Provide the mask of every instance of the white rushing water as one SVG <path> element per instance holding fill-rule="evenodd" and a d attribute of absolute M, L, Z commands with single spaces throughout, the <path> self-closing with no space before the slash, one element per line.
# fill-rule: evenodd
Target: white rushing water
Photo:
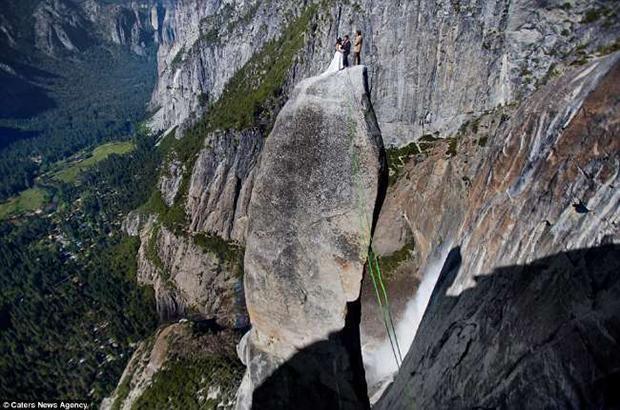
<path fill-rule="evenodd" d="M 396 334 L 403 358 L 403 360 L 413 341 L 447 256 L 451 248 L 451 244 L 444 244 L 434 251 L 434 255 L 424 271 L 420 285 L 412 299 L 408 301 L 405 311 L 400 320 L 395 325 Z M 383 391 L 391 382 L 398 369 L 390 343 L 387 338 L 375 349 L 366 349 L 362 352 L 368 386 L 382 385 L 380 389 L 374 393 L 371 399 L 371 404 L 379 399 Z"/>

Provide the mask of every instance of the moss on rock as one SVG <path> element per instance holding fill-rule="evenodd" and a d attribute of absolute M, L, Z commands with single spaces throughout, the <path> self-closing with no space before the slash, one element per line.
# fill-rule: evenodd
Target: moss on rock
<path fill-rule="evenodd" d="M 413 252 L 415 248 L 415 246 L 413 239 L 405 244 L 402 248 L 387 256 L 380 256 L 379 259 L 380 268 L 383 276 L 387 279 L 389 279 L 394 276 L 399 266 L 406 261 L 411 258 Z"/>

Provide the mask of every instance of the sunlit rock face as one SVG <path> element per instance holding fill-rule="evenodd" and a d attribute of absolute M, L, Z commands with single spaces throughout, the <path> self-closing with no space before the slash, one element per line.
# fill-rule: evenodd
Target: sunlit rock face
<path fill-rule="evenodd" d="M 617 225 L 620 194 L 615 188 L 620 178 L 617 157 L 620 147 L 617 122 L 620 111 L 616 96 L 620 71 L 617 53 L 606 58 L 597 59 L 584 67 L 573 69 L 532 96 L 512 117 L 501 131 L 498 138 L 477 177 L 473 180 L 461 231 L 464 253 L 472 256 L 465 259 L 466 274 L 460 274 L 449 292 L 456 294 L 472 285 L 472 275 L 502 264 L 522 264 L 545 255 L 563 250 L 582 248 L 620 240 Z M 489 245 L 480 249 L 481 242 Z"/>
<path fill-rule="evenodd" d="M 586 1 L 540 3 L 532 0 L 462 1 L 422 1 L 414 3 L 391 0 L 378 1 L 364 0 L 351 4 L 318 2 L 320 7 L 316 35 L 308 38 L 304 58 L 297 63 L 295 82 L 320 72 L 330 63 L 335 38 L 361 30 L 364 36 L 362 62 L 368 65 L 370 93 L 386 145 L 403 145 L 427 134 L 448 135 L 457 131 L 464 122 L 500 105 L 513 103 L 532 93 L 540 82 L 552 74 L 555 65 L 568 59 L 576 59 L 616 40 L 620 22 L 604 10 L 613 10 L 613 1 L 603 1 L 596 4 Z M 297 2 L 278 0 L 270 2 L 248 1 L 181 0 L 165 6 L 159 15 L 164 17 L 159 29 L 163 43 L 159 50 L 159 82 L 152 99 L 152 107 L 160 109 L 153 119 L 153 127 L 164 129 L 196 120 L 207 109 L 199 100 L 215 101 L 221 93 L 227 80 L 267 42 L 280 34 L 286 25 L 282 16 L 299 13 L 302 8 Z"/>
<path fill-rule="evenodd" d="M 160 176 L 158 189 L 159 188 L 163 202 L 169 207 L 173 206 L 182 182 L 183 174 L 185 171 L 182 163 L 176 159 L 172 159 L 166 164 L 166 168 Z"/>
<path fill-rule="evenodd" d="M 365 68 L 360 66 L 346 71 L 307 79 L 299 84 L 277 118 L 275 126 L 265 144 L 249 207 L 249 226 L 244 264 L 246 300 L 253 328 L 243 345 L 241 353 L 248 370 L 239 393 L 238 408 L 296 406 L 305 400 L 307 404 L 358 408 L 367 406 L 358 337 L 359 312 L 353 307 L 359 296 L 382 168 L 382 143 L 365 85 Z M 306 391 L 315 401 L 302 399 Z M 276 391 L 269 389 L 281 383 Z M 292 381 L 298 374 L 300 381 Z"/>
<path fill-rule="evenodd" d="M 344 32 L 360 27 L 366 38 L 366 62 L 372 66 L 372 97 L 386 145 L 402 145 L 426 134 L 438 133 L 443 136 L 456 132 L 463 122 L 500 105 L 517 101 L 534 91 L 538 83 L 553 71 L 554 65 L 570 56 L 577 58 L 577 48 L 580 44 L 588 53 L 616 39 L 619 26 L 618 19 L 597 14 L 596 22 L 587 23 L 586 13 L 600 9 L 587 1 L 545 3 L 530 0 L 492 1 L 457 1 L 362 2 L 361 12 L 341 18 Z M 600 6 L 612 7 L 612 2 Z"/>
<path fill-rule="evenodd" d="M 122 226 L 128 234 L 140 237 L 141 243 L 137 256 L 137 279 L 140 284 L 152 286 L 155 292 L 155 299 L 160 319 L 164 322 L 181 318 L 210 319 L 216 320 L 220 325 L 232 328 L 243 326 L 248 322 L 243 299 L 241 261 L 242 250 L 231 245 L 223 255 L 223 250 L 204 244 L 205 240 L 194 236 L 172 231 L 158 222 L 154 215 L 146 216 L 138 212 L 131 212 Z"/>
<path fill-rule="evenodd" d="M 148 49 L 159 41 L 158 25 L 152 25 L 150 7 L 157 9 L 155 0 L 136 0 L 117 4 L 113 4 L 95 0 L 76 2 L 69 0 L 40 0 L 34 6 L 32 17 L 32 27 L 34 46 L 43 53 L 52 57 L 60 57 L 74 53 L 82 52 L 93 46 L 108 42 L 124 46 L 138 55 L 146 55 Z M 29 38 L 29 27 L 17 27 L 23 40 Z M 30 16 L 20 16 L 28 25 Z"/>
<path fill-rule="evenodd" d="M 445 145 L 436 150 L 437 162 L 410 163 L 405 177 L 396 183 L 392 197 L 389 193 L 382 215 L 396 225 L 394 205 L 405 214 L 403 221 L 416 239 L 423 261 L 439 243 L 450 240 L 458 253 L 449 257 L 407 358 L 390 391 L 379 401 L 379 408 L 442 407 L 514 407 L 526 402 L 534 409 L 557 404 L 560 397 L 587 407 L 609 406 L 611 374 L 617 363 L 615 336 L 619 321 L 617 306 L 618 283 L 612 273 L 618 269 L 618 248 L 611 244 L 620 242 L 618 223 L 620 203 L 616 186 L 620 181 L 618 127 L 620 108 L 617 98 L 620 75 L 620 56 L 616 53 L 570 69 L 493 123 L 484 125 L 494 130 L 484 147 L 465 135 L 457 144 L 455 156 L 446 155 Z M 454 182 L 452 191 L 427 190 L 437 179 Z M 416 192 L 408 205 L 394 202 L 408 192 Z M 455 209 L 451 212 L 430 213 L 432 209 Z M 591 363 L 603 363 L 607 365 L 593 370 Z M 419 208 L 427 192 L 426 204 L 432 207 Z"/>
<path fill-rule="evenodd" d="M 180 132 L 201 117 L 206 111 L 209 103 L 216 101 L 221 94 L 228 80 L 259 50 L 269 41 L 277 38 L 289 22 L 282 17 L 298 15 L 305 5 L 297 2 L 266 3 L 255 1 L 180 0 L 165 2 L 158 15 L 163 17 L 159 26 L 161 44 L 158 50 L 158 83 L 152 96 L 151 105 L 156 112 L 151 121 L 151 127 L 158 130 L 180 126 Z"/>
<path fill-rule="evenodd" d="M 205 139 L 204 148 L 200 151 L 194 165 L 190 179 L 186 208 L 190 220 L 189 227 L 192 231 L 216 234 L 226 240 L 233 240 L 241 243 L 245 242 L 248 220 L 248 207 L 256 173 L 256 167 L 264 142 L 263 134 L 255 128 L 243 131 L 212 132 Z"/>

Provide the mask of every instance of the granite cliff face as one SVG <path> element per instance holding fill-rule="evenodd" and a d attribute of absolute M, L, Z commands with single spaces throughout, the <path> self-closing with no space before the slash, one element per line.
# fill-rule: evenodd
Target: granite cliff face
<path fill-rule="evenodd" d="M 364 34 L 363 63 L 368 64 L 371 95 L 386 145 L 403 145 L 427 134 L 451 135 L 464 123 L 495 107 L 517 101 L 531 93 L 539 83 L 553 73 L 555 66 L 562 61 L 582 59 L 595 50 L 616 40 L 619 24 L 613 10 L 613 2 L 550 2 L 543 4 L 531 0 L 476 2 L 472 1 L 427 1 L 409 2 L 364 0 L 347 5 L 336 2 L 318 2 L 321 16 L 316 32 L 308 41 L 307 58 L 297 69 L 302 79 L 323 70 L 331 59 L 334 39 L 359 28 Z M 219 97 L 227 80 L 267 41 L 279 35 L 286 26 L 280 16 L 299 13 L 302 8 L 287 1 L 265 3 L 259 1 L 219 3 L 205 0 L 181 0 L 166 14 L 165 31 L 172 34 L 159 50 L 160 80 L 152 101 L 153 106 L 161 109 L 155 124 L 164 130 L 203 113 L 199 98 L 213 101 Z"/>
<path fill-rule="evenodd" d="M 81 88 L 96 88 L 107 80 L 105 75 L 95 80 L 93 71 L 103 68 L 108 61 L 114 60 L 119 72 L 119 77 L 123 78 L 122 70 L 129 69 L 130 64 L 139 64 L 140 68 L 126 82 L 141 81 L 136 78 L 151 78 L 154 51 L 159 40 L 159 30 L 150 21 L 150 7 L 157 9 L 155 0 L 116 2 L 97 0 L 5 0 L 0 11 L 0 74 L 2 107 L 0 114 L 3 118 L 28 118 L 60 105 L 67 105 L 65 94 L 56 90 L 54 84 L 66 78 L 68 82 L 80 81 Z M 139 84 L 130 84 L 132 88 L 139 89 Z"/>
<path fill-rule="evenodd" d="M 85 48 L 94 41 L 90 33 L 88 22 L 71 3 L 67 3 L 59 1 L 47 1 L 39 4 L 33 14 L 35 21 L 34 31 L 36 48 L 48 55 L 56 55 L 62 51 L 78 51 Z"/>
<path fill-rule="evenodd" d="M 89 0 L 82 3 L 81 7 L 84 11 L 88 19 L 103 36 L 116 44 L 127 46 L 135 53 L 141 55 L 146 54 L 146 49 L 160 42 L 162 34 L 159 25 L 158 11 L 162 9 L 161 3 L 154 0 L 134 0 L 127 2 L 120 2 L 116 4 L 111 4 L 94 0 Z"/>
<path fill-rule="evenodd" d="M 231 327 L 243 326 L 247 322 L 243 300 L 243 292 L 241 283 L 242 271 L 241 261 L 243 250 L 230 247 L 225 254 L 211 243 L 220 240 L 203 236 L 189 236 L 179 232 L 174 232 L 160 223 L 152 215 L 145 220 L 145 216 L 137 212 L 130 215 L 125 223 L 125 228 L 128 233 L 141 238 L 141 246 L 138 253 L 138 282 L 153 286 L 159 315 L 163 322 L 187 317 L 215 319 L 218 323 Z"/>
<path fill-rule="evenodd" d="M 76 1 L 72 0 L 35 0 L 16 4 L 8 4 L 0 14 L 0 31 L 4 34 L 0 38 L 2 46 L 11 49 L 21 49 L 22 53 L 33 47 L 38 51 L 49 57 L 58 58 L 74 55 L 96 45 L 108 42 L 128 47 L 134 53 L 144 55 L 147 49 L 157 43 L 160 37 L 158 25 L 151 18 L 151 9 L 156 10 L 160 7 L 156 0 L 138 0 L 116 4 L 97 0 Z M 15 51 L 3 50 L 11 54 Z"/>
<path fill-rule="evenodd" d="M 617 123 L 620 113 L 616 92 L 620 69 L 618 53 L 572 69 L 535 93 L 517 109 L 499 114 L 477 125 L 488 129 L 474 133 L 466 131 L 456 142 L 454 156 L 447 157 L 445 143 L 437 147 L 426 161 L 410 163 L 386 200 L 379 220 L 376 238 L 387 236 L 385 217 L 412 233 L 420 259 L 429 261 L 432 251 L 444 243 L 457 247 L 446 260 L 443 271 L 411 349 L 390 391 L 379 402 L 378 408 L 502 406 L 512 408 L 528 402 L 528 407 L 537 408 L 553 405 L 560 398 L 589 407 L 611 404 L 608 387 L 618 358 L 612 352 L 616 343 L 604 341 L 602 334 L 613 335 L 620 321 L 612 295 L 619 290 L 611 272 L 618 270 L 617 247 L 604 245 L 618 242 L 618 158 Z M 600 356 L 609 360 L 603 368 L 592 369 L 589 364 L 601 362 Z M 479 134 L 491 136 L 481 147 Z M 424 198 L 418 194 L 430 190 L 434 195 Z M 452 190 L 439 189 L 448 182 Z M 583 337 L 568 336 L 575 331 Z"/>
<path fill-rule="evenodd" d="M 366 19 L 354 15 L 351 20 L 366 33 L 367 62 L 373 67 L 372 96 L 386 144 L 402 145 L 427 134 L 449 135 L 457 131 L 462 123 L 492 108 L 517 101 L 531 93 L 539 82 L 551 73 L 557 63 L 572 55 L 577 58 L 578 51 L 590 51 L 617 38 L 618 22 L 612 13 L 607 15 L 603 10 L 605 3 L 578 2 L 496 1 L 458 1 L 368 2 L 361 4 L 361 15 L 370 16 Z M 587 13 L 596 11 L 599 24 L 585 24 Z M 349 31 L 349 26 L 344 24 L 345 31 Z"/>
<path fill-rule="evenodd" d="M 418 144 L 426 150 L 423 154 L 416 154 L 400 171 L 400 178 L 389 190 L 382 208 L 374 241 L 375 247 L 385 253 L 390 253 L 402 247 L 410 237 L 415 243 L 415 252 L 421 261 L 427 260 L 440 243 L 463 238 L 464 250 L 470 251 L 471 257 L 467 259 L 467 270 L 484 271 L 502 263 L 524 263 L 529 259 L 542 256 L 549 251 L 591 246 L 617 234 L 614 215 L 617 211 L 617 194 L 614 190 L 617 146 L 611 129 L 617 114 L 613 98 L 608 97 L 610 80 L 615 74 L 618 54 L 596 59 L 586 66 L 569 67 L 564 75 L 554 80 L 516 107 L 504 107 L 487 113 L 467 125 L 454 138 Z M 588 102 L 596 98 L 603 99 L 600 115 L 580 125 L 593 110 Z M 457 293 L 468 286 L 469 277 L 461 276 L 453 291 Z M 598 212 L 583 211 L 594 207 L 599 208 Z M 562 180 L 558 170 L 567 172 Z M 605 85 L 598 85 L 606 77 Z"/>
<path fill-rule="evenodd" d="M 278 37 L 286 27 L 288 18 L 282 17 L 299 15 L 304 5 L 293 2 L 266 3 L 259 1 L 180 0 L 167 5 L 161 27 L 162 41 L 158 53 L 159 81 L 153 95 L 151 105 L 157 111 L 152 120 L 152 128 L 157 129 L 169 129 L 179 125 L 182 129 L 198 120 L 206 110 L 209 103 L 215 102 L 220 96 L 228 80 L 258 51 L 268 42 Z"/>
<path fill-rule="evenodd" d="M 528 386 L 537 368 L 551 380 L 554 370 L 568 387 L 571 373 L 559 366 L 568 351 L 591 343 L 563 345 L 557 337 L 564 325 L 591 303 L 570 282 L 548 282 L 562 270 L 596 283 L 615 291 L 605 267 L 595 263 L 587 251 L 568 252 L 618 242 L 618 164 L 616 83 L 619 24 L 613 2 L 452 1 L 440 2 L 357 1 L 351 4 L 242 1 L 180 0 L 151 7 L 151 26 L 157 31 L 159 79 L 152 98 L 152 128 L 167 131 L 160 143 L 173 145 L 163 165 L 157 192 L 163 205 L 138 212 L 124 223 L 128 232 L 141 237 L 140 280 L 155 286 L 161 319 L 208 318 L 228 327 L 245 326 L 244 293 L 239 285 L 243 271 L 246 303 L 252 327 L 238 347 L 247 370 L 238 394 L 237 408 L 279 408 L 324 405 L 356 408 L 368 406 L 359 348 L 363 349 L 369 393 L 376 402 L 396 368 L 378 369 L 376 364 L 393 360 L 380 354 L 385 332 L 369 280 L 361 282 L 373 225 L 373 248 L 380 256 L 405 355 L 419 325 L 416 338 L 392 387 L 376 405 L 380 408 L 516 405 L 524 396 L 506 397 L 509 388 Z M 358 28 L 364 32 L 363 62 L 369 67 L 315 78 L 330 62 L 333 38 Z M 579 375 L 574 388 L 540 383 L 537 392 L 542 407 L 571 390 L 568 401 L 576 404 L 575 390 L 587 390 L 587 403 L 595 403 L 593 381 Z M 499 330 L 503 340 L 519 340 L 519 346 L 548 348 L 540 359 L 508 346 L 484 352 Z M 388 148 L 389 187 L 375 214 L 383 152 L 379 129 Z M 544 287 L 556 285 L 575 297 L 572 305 L 553 292 L 563 311 L 550 313 L 552 301 L 542 303 Z M 592 296 L 602 307 L 593 310 L 610 335 L 617 321 L 611 302 Z M 517 319 L 538 303 L 544 316 L 540 323 L 557 333 L 538 332 L 538 322 Z M 600 343 L 610 364 L 596 375 L 606 381 L 614 366 L 613 342 Z M 476 364 L 493 362 L 489 376 L 511 379 L 503 384 L 472 376 L 483 372 Z M 446 265 L 423 320 L 424 309 L 442 265 Z M 362 225 L 356 217 L 357 194 L 364 196 Z M 613 247 L 595 252 L 613 264 Z M 481 274 L 499 278 L 474 289 Z M 578 267 L 564 270 L 563 252 Z M 581 375 L 591 369 L 584 363 L 574 362 Z M 506 305 L 511 314 L 497 313 L 497 305 Z M 530 339 L 519 339 L 519 332 L 533 334 Z M 355 184 L 354 169 L 363 177 Z M 501 286 L 515 282 L 513 291 Z"/>
<path fill-rule="evenodd" d="M 248 220 L 248 207 L 255 178 L 257 160 L 264 144 L 263 135 L 254 128 L 241 132 L 215 133 L 207 137 L 204 148 L 199 152 L 190 178 L 186 209 L 190 219 L 190 229 L 199 232 L 209 232 L 227 240 L 231 240 L 241 243 L 245 242 Z"/>

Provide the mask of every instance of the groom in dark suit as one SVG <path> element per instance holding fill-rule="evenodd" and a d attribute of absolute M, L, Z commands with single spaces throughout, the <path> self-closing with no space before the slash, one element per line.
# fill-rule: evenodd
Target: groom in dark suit
<path fill-rule="evenodd" d="M 348 57 L 350 53 L 351 48 L 351 44 L 350 39 L 348 35 L 344 35 L 344 40 L 341 47 L 342 47 L 343 57 L 343 64 L 344 68 L 349 67 Z"/>

